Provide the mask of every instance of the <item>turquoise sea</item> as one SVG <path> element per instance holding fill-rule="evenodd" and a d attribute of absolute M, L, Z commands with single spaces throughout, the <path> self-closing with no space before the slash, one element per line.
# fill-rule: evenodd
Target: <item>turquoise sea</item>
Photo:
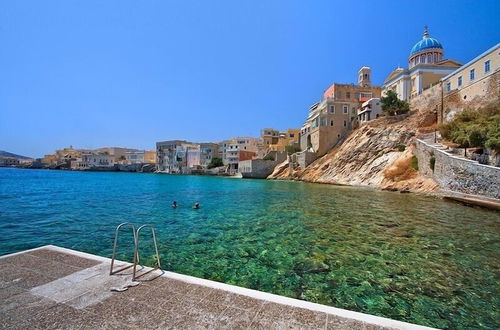
<path fill-rule="evenodd" d="M 157 230 L 163 269 L 334 306 L 439 328 L 468 329 L 492 329 L 500 327 L 498 308 L 500 304 L 500 213 L 468 207 L 430 197 L 357 188 L 303 183 L 209 177 L 126 173 L 75 172 L 0 168 L 0 255 L 48 244 L 57 245 L 109 257 L 111 252 L 115 226 L 127 220 L 138 225 L 153 224 Z M 153 258 L 145 236 L 140 236 L 145 248 L 142 260 L 151 265 Z M 201 210 L 190 209 L 194 202 L 201 203 Z M 175 199 L 180 207 L 174 210 L 170 205 Z M 124 253 L 119 258 L 129 258 L 132 253 Z M 119 242 L 126 252 L 125 240 Z"/>

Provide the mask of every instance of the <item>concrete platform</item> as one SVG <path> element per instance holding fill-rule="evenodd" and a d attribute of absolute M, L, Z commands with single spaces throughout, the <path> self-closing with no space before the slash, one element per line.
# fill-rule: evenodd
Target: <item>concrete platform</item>
<path fill-rule="evenodd" d="M 0 257 L 0 329 L 218 329 L 362 329 L 371 330 L 394 329 L 431 329 L 421 326 L 317 304 L 169 272 L 155 271 L 148 274 L 139 282 L 131 282 L 131 270 L 109 276 L 110 259 L 53 246 L 47 246 L 35 249 Z M 112 292 L 111 288 L 122 288 L 129 285 L 136 285 L 122 292 Z M 143 268 L 140 272 L 146 272 L 148 268 Z"/>

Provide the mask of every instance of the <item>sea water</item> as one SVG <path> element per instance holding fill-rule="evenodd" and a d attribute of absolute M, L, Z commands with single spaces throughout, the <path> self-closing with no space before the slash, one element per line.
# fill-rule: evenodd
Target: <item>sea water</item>
<path fill-rule="evenodd" d="M 110 257 L 116 225 L 129 221 L 137 225 L 150 224 L 156 227 L 162 266 L 167 270 L 337 307 L 439 328 L 498 328 L 500 297 L 500 217 L 499 213 L 424 196 L 379 191 L 371 189 L 302 183 L 213 177 L 131 173 L 80 172 L 0 168 L 0 255 L 49 244 L 57 245 L 103 256 Z M 154 258 L 149 232 L 144 231 L 140 238 L 142 263 L 153 265 Z M 124 231 L 119 247 L 119 258 L 129 260 L 132 254 L 131 235 Z M 191 208 L 196 201 L 202 206 L 198 211 Z M 170 207 L 173 200 L 178 202 L 178 209 Z"/>

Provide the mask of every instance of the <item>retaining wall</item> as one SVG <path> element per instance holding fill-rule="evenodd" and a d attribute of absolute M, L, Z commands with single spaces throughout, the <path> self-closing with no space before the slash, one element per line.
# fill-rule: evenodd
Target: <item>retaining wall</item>
<path fill-rule="evenodd" d="M 418 160 L 419 172 L 426 176 L 433 178 L 439 185 L 442 189 L 469 194 L 480 195 L 500 199 L 500 168 L 492 166 L 479 164 L 478 162 L 458 157 L 444 151 L 422 140 L 417 139 L 414 152 Z M 434 157 L 435 161 L 434 169 L 431 168 L 431 158 Z"/>

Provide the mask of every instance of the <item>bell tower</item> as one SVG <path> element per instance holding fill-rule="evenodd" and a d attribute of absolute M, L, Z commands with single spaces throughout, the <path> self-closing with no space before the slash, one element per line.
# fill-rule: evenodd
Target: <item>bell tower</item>
<path fill-rule="evenodd" d="M 362 87 L 370 87 L 371 85 L 371 68 L 369 67 L 363 66 L 358 72 L 358 85 Z"/>

